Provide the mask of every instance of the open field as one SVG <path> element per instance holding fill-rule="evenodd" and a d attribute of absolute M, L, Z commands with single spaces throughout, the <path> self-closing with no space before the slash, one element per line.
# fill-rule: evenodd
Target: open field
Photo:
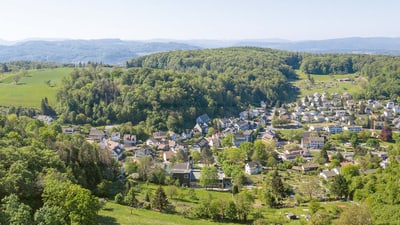
<path fill-rule="evenodd" d="M 16 106 L 40 108 L 41 99 L 47 97 L 50 104 L 54 106 L 56 103 L 56 94 L 59 86 L 60 86 L 62 78 L 69 74 L 73 70 L 70 68 L 57 68 L 55 69 L 33 70 L 27 71 L 27 75 L 23 76 L 18 73 L 8 73 L 0 75 L 0 106 Z M 21 76 L 17 85 L 13 78 L 17 75 Z M 50 85 L 46 84 L 45 82 L 50 80 Z"/>
<path fill-rule="evenodd" d="M 307 78 L 307 74 L 299 70 L 296 70 L 299 79 L 291 83 L 295 86 L 298 87 L 300 91 L 300 96 L 298 97 L 303 97 L 308 94 L 312 94 L 316 92 L 322 93 L 326 92 L 330 94 L 336 93 L 341 94 L 346 92 L 352 94 L 362 91 L 362 85 L 367 82 L 364 78 L 357 78 L 355 74 L 331 75 L 309 75 L 315 80 L 313 85 Z M 349 77 L 352 81 L 339 81 L 340 79 L 344 79 Z"/>
<path fill-rule="evenodd" d="M 133 209 L 131 215 L 130 211 L 130 207 L 124 206 L 110 202 L 108 202 L 99 213 L 99 221 L 101 225 L 114 225 L 118 224 L 123 225 L 182 225 L 186 224 L 197 225 L 212 225 L 223 224 L 227 225 L 236 223 L 218 223 L 210 221 L 197 219 L 195 220 L 183 217 L 179 215 L 160 213 L 152 210 L 140 209 Z"/>
<path fill-rule="evenodd" d="M 125 225 L 156 225 L 160 224 L 164 225 L 178 225 L 185 224 L 198 225 L 235 224 L 248 224 L 246 223 L 216 222 L 209 220 L 186 218 L 179 214 L 185 208 L 196 206 L 201 199 L 208 199 L 208 195 L 211 195 L 211 199 L 223 199 L 227 201 L 232 199 L 232 195 L 228 192 L 207 191 L 203 189 L 193 189 L 196 195 L 199 200 L 192 200 L 188 195 L 189 188 L 177 188 L 177 192 L 172 199 L 168 200 L 174 205 L 178 214 L 174 214 L 160 213 L 153 210 L 139 209 L 133 209 L 131 215 L 131 209 L 127 206 L 117 204 L 112 201 L 108 201 L 105 205 L 99 212 L 99 220 L 101 225 L 114 225 L 118 224 Z M 261 199 L 256 199 L 254 205 L 253 213 L 249 215 L 248 219 L 253 220 L 255 215 L 257 214 L 269 222 L 293 225 L 300 224 L 306 224 L 305 215 L 309 214 L 308 205 L 277 209 L 267 207 Z M 158 185 L 140 183 L 136 186 L 137 198 L 139 201 L 143 201 L 146 190 L 151 190 L 153 194 Z M 351 203 L 347 202 L 335 201 L 333 202 L 321 202 L 321 207 L 325 208 L 325 210 L 333 212 L 346 207 Z M 299 174 L 289 174 L 285 172 L 280 173 L 286 182 L 289 179 L 296 183 L 300 182 L 299 180 L 304 179 L 303 175 Z M 285 215 L 288 213 L 294 213 L 300 218 L 297 220 L 288 220 Z M 261 179 L 264 175 L 255 175 L 251 179 Z M 294 205 L 295 200 L 290 197 L 288 204 Z M 253 189 L 249 191 L 255 194 L 257 191 Z M 168 187 L 163 186 L 165 191 Z M 261 182 L 257 185 L 262 185 Z"/>

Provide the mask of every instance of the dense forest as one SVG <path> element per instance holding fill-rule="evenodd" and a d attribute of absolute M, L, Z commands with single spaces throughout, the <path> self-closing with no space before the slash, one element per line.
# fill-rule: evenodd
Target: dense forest
<path fill-rule="evenodd" d="M 46 224 L 50 221 L 54 224 L 97 224 L 97 211 L 100 207 L 97 198 L 93 196 L 91 191 L 95 192 L 100 183 L 107 181 L 115 180 L 119 170 L 115 162 L 107 151 L 100 149 L 97 145 L 88 143 L 82 135 L 69 136 L 62 134 L 61 126 L 56 123 L 47 125 L 38 120 L 12 114 L 5 116 L 0 115 L 0 199 L 2 199 L 0 207 L 0 224 Z"/>
<path fill-rule="evenodd" d="M 144 121 L 146 128 L 178 130 L 192 126 L 195 118 L 200 115 L 206 113 L 212 117 L 236 115 L 239 111 L 251 105 L 259 105 L 261 100 L 273 105 L 277 101 L 284 101 L 295 94 L 289 83 L 289 79 L 295 79 L 296 75 L 293 69 L 299 66 L 299 55 L 288 52 L 254 48 L 230 48 L 199 51 L 179 51 L 166 54 L 156 54 L 129 62 L 127 66 L 138 66 L 144 68 L 133 68 L 126 70 L 115 69 L 111 71 L 93 68 L 85 70 L 77 70 L 64 80 L 57 99 L 63 104 L 59 110 L 63 122 L 80 124 L 89 123 L 99 125 L 126 122 L 137 124 Z"/>

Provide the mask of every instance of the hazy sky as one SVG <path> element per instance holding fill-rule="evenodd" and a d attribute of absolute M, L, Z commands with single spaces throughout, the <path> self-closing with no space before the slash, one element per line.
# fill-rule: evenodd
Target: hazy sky
<path fill-rule="evenodd" d="M 379 36 L 400 37 L 400 28 L 398 24 L 400 20 L 400 0 L 195 0 L 57 0 L 0 0 L 0 39 L 11 40 L 18 40 L 30 38 L 65 38 L 82 39 L 119 38 L 127 40 L 137 40 L 162 38 L 169 39 L 266 39 L 277 38 L 293 40 L 318 39 L 323 39 L 343 37 L 374 37 Z"/>

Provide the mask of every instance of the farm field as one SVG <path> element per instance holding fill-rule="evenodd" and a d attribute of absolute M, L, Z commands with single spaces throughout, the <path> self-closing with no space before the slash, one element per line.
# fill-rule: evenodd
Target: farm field
<path fill-rule="evenodd" d="M 54 106 L 56 103 L 56 94 L 59 86 L 60 86 L 62 78 L 69 74 L 72 70 L 72 68 L 57 68 L 55 69 L 33 70 L 28 70 L 26 76 L 23 76 L 18 73 L 8 73 L 0 75 L 0 106 L 16 106 L 38 108 L 40 107 L 41 99 L 47 97 L 49 101 L 50 105 Z M 21 76 L 20 79 L 16 85 L 13 78 L 17 75 Z M 50 81 L 50 85 L 46 84 L 46 81 Z"/>
<path fill-rule="evenodd" d="M 307 78 L 307 74 L 299 70 L 296 70 L 296 75 L 297 73 L 299 79 L 292 82 L 293 85 L 299 88 L 300 92 L 300 96 L 298 97 L 303 97 L 309 94 L 313 94 L 313 93 L 317 92 L 321 93 L 326 92 L 330 94 L 336 93 L 341 94 L 345 93 L 354 94 L 362 90 L 362 86 L 366 84 L 365 78 L 359 77 L 355 74 L 328 75 L 310 75 L 311 78 L 315 80 L 313 85 Z M 352 81 L 338 81 L 346 79 L 347 77 Z"/>

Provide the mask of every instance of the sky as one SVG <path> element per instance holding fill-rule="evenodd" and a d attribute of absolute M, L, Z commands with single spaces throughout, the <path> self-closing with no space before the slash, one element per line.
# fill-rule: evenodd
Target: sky
<path fill-rule="evenodd" d="M 400 37 L 400 28 L 398 24 L 400 20 L 400 0 L 394 0 L 140 0 L 1 0 L 0 9 L 0 39 L 11 41 L 22 40 L 31 38 L 92 39 L 115 38 L 126 40 L 172 39 L 179 40 L 199 39 L 228 40 L 251 39 L 283 39 L 296 41 L 301 40 L 316 40 L 349 37 Z"/>

